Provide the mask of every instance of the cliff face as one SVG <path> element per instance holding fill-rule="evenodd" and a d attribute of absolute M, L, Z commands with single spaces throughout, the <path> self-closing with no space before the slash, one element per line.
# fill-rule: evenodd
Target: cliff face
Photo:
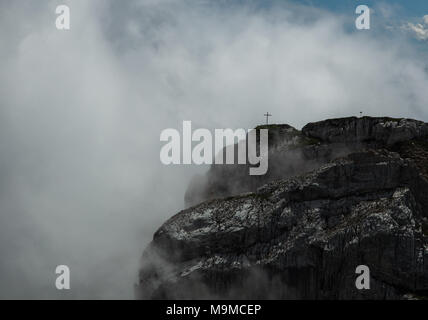
<path fill-rule="evenodd" d="M 383 148 L 392 146 L 400 142 L 410 141 L 428 135 L 428 125 L 423 122 L 409 119 L 377 118 L 365 117 L 361 118 L 352 117 L 348 118 L 334 119 L 308 124 L 300 131 L 288 125 L 274 125 L 257 127 L 269 129 L 269 169 L 266 175 L 260 176 L 248 176 L 248 166 L 238 165 L 213 165 L 205 177 L 198 176 L 193 179 L 185 195 L 185 203 L 187 207 L 195 205 L 205 200 L 220 198 L 245 192 L 254 192 L 262 185 L 274 180 L 287 178 L 314 170 L 320 166 L 338 157 L 367 148 Z M 235 146 L 235 157 L 237 153 L 237 146 Z"/>
<path fill-rule="evenodd" d="M 397 299 L 410 296 L 426 296 L 428 292 L 428 151 L 428 124 L 414 120 L 364 117 L 329 120 L 306 125 L 301 132 L 289 127 L 286 136 L 278 134 L 270 149 L 269 170 L 273 169 L 266 177 L 259 179 L 244 177 L 240 180 L 242 172 L 226 175 L 218 175 L 221 168 L 212 168 L 200 198 L 228 197 L 209 200 L 179 213 L 167 221 L 155 234 L 152 242 L 143 254 L 139 283 L 136 289 L 138 298 L 206 298 L 349 299 Z M 371 275 L 371 290 L 358 290 L 355 286 L 355 270 L 358 265 L 368 265 Z M 235 185 L 240 185 L 239 191 L 255 190 L 241 194 L 233 194 Z M 298 156 L 298 160 L 287 166 L 288 161 Z"/>

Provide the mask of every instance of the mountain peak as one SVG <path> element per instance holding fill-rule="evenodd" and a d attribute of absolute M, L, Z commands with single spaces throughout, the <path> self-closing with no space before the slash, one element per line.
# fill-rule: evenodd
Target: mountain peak
<path fill-rule="evenodd" d="M 188 190 L 187 198 L 196 201 L 193 206 L 176 214 L 161 226 L 143 255 L 140 277 L 136 290 L 138 298 L 193 298 L 276 299 L 400 299 L 410 296 L 421 296 L 428 292 L 428 165 L 428 128 L 425 122 L 409 119 L 350 117 L 322 121 L 308 124 L 300 131 L 286 125 L 270 125 L 266 128 L 278 139 L 269 152 L 269 171 L 264 177 L 251 177 L 237 165 L 214 166 L 199 183 L 198 194 Z M 356 267 L 366 265 L 371 273 L 371 290 L 360 290 L 355 287 Z"/>

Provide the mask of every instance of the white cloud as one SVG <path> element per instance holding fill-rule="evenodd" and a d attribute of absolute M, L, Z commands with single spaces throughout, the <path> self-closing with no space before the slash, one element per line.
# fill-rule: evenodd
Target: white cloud
<path fill-rule="evenodd" d="M 424 15 L 422 20 L 424 21 L 421 23 L 416 23 L 416 24 L 409 22 L 403 26 L 403 29 L 411 32 L 418 40 L 422 40 L 423 41 L 428 40 L 428 15 Z"/>
<path fill-rule="evenodd" d="M 428 28 L 424 25 L 420 24 L 416 24 L 408 23 L 407 26 L 408 30 L 412 31 L 415 37 L 420 40 L 427 40 L 428 38 Z"/>

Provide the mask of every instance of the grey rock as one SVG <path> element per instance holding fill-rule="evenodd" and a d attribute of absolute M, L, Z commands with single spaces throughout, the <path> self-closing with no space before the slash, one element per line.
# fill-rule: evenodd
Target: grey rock
<path fill-rule="evenodd" d="M 250 165 L 213 165 L 206 176 L 198 176 L 194 177 L 185 194 L 185 204 L 188 208 L 205 200 L 220 198 L 246 192 L 254 192 L 259 187 L 271 181 L 288 178 L 309 172 L 330 161 L 340 156 L 344 156 L 350 153 L 370 148 L 390 147 L 400 142 L 428 137 L 428 124 L 421 121 L 409 119 L 398 119 L 382 117 L 350 117 L 348 118 L 332 119 L 308 124 L 300 131 L 288 125 L 277 125 L 261 126 L 256 128 L 269 128 L 269 136 L 268 172 L 262 176 L 250 176 L 248 173 Z M 235 145 L 235 156 L 237 153 L 237 145 Z"/>
<path fill-rule="evenodd" d="M 320 139 L 325 142 L 331 143 L 338 142 L 346 143 L 365 142 L 377 142 L 378 144 L 391 145 L 398 142 L 405 141 L 416 138 L 425 137 L 428 135 L 428 124 L 421 121 L 410 119 L 397 119 L 384 117 L 380 118 L 366 117 L 361 118 L 353 117 L 334 119 L 307 124 L 302 130 L 303 134 L 312 137 Z"/>
<path fill-rule="evenodd" d="M 428 295 L 428 182 L 425 172 L 428 162 L 423 156 L 428 149 L 425 145 L 426 124 L 412 120 L 397 121 L 397 125 L 387 125 L 379 117 L 370 122 L 365 118 L 344 118 L 308 125 L 302 131 L 305 136 L 320 139 L 316 143 L 302 147 L 314 161 L 322 154 L 316 169 L 285 178 L 251 186 L 255 191 L 206 201 L 178 213 L 163 224 L 155 234 L 152 242 L 144 252 L 136 292 L 138 299 L 201 299 L 205 298 L 264 299 L 403 299 L 416 298 Z M 357 265 L 368 265 L 371 276 L 371 290 L 358 290 L 355 285 Z M 341 120 L 345 130 L 336 129 Z M 344 144 L 351 145 L 347 152 L 343 152 Z M 324 150 L 329 150 L 329 156 L 325 157 Z M 331 161 L 326 161 L 330 157 L 336 157 Z"/>

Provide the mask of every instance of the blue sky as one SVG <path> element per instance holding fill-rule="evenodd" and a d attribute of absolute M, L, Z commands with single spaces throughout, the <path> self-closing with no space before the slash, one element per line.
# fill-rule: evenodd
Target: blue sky
<path fill-rule="evenodd" d="M 428 13 L 428 2 L 425 0 L 290 0 L 296 3 L 326 9 L 330 11 L 344 13 L 351 12 L 359 5 L 366 5 L 372 8 L 382 5 L 387 5 L 399 9 L 401 17 L 405 17 L 420 16 Z M 283 0 L 261 0 L 260 3 L 268 4 L 269 3 L 277 3 L 286 2 Z M 248 3 L 248 1 L 238 0 L 241 3 Z M 228 0 L 224 3 L 230 3 Z"/>
<path fill-rule="evenodd" d="M 289 2 L 322 10 L 345 17 L 344 23 L 344 27 L 349 33 L 358 32 L 355 28 L 355 19 L 357 16 L 354 11 L 358 5 L 367 5 L 371 10 L 371 26 L 369 35 L 374 37 L 383 36 L 390 39 L 400 37 L 409 40 L 407 43 L 424 51 L 428 42 L 428 0 L 413 0 L 409 1 L 401 0 L 289 0 Z M 274 4 L 287 6 L 287 1 L 283 0 L 253 0 L 257 7 L 267 8 Z M 238 0 L 238 2 L 244 4 L 244 1 Z"/>
<path fill-rule="evenodd" d="M 280 6 L 288 7 L 291 2 L 308 8 L 312 7 L 341 16 L 348 17 L 349 24 L 345 22 L 344 27 L 350 32 L 356 31 L 354 22 L 356 17 L 355 10 L 358 5 L 367 5 L 371 10 L 371 35 L 375 36 L 387 32 L 387 37 L 400 36 L 406 33 L 411 41 L 417 39 L 423 41 L 413 41 L 415 45 L 419 44 L 426 45 L 428 38 L 428 18 L 424 20 L 424 16 L 428 15 L 428 0 L 412 0 L 408 1 L 402 0 L 251 0 L 225 0 L 221 3 L 226 6 L 233 4 L 244 7 L 250 4 L 255 8 L 260 9 L 270 8 L 273 6 Z M 409 27 L 409 23 L 413 25 Z"/>
<path fill-rule="evenodd" d="M 370 7 L 374 7 L 382 3 L 385 3 L 391 6 L 398 6 L 401 10 L 402 17 L 421 16 L 428 13 L 428 2 L 425 0 L 390 0 L 386 1 L 370 0 L 305 0 L 296 1 L 296 2 L 313 5 L 314 6 L 324 8 L 335 11 L 346 11 L 354 9 L 357 5 L 364 4 Z"/>

